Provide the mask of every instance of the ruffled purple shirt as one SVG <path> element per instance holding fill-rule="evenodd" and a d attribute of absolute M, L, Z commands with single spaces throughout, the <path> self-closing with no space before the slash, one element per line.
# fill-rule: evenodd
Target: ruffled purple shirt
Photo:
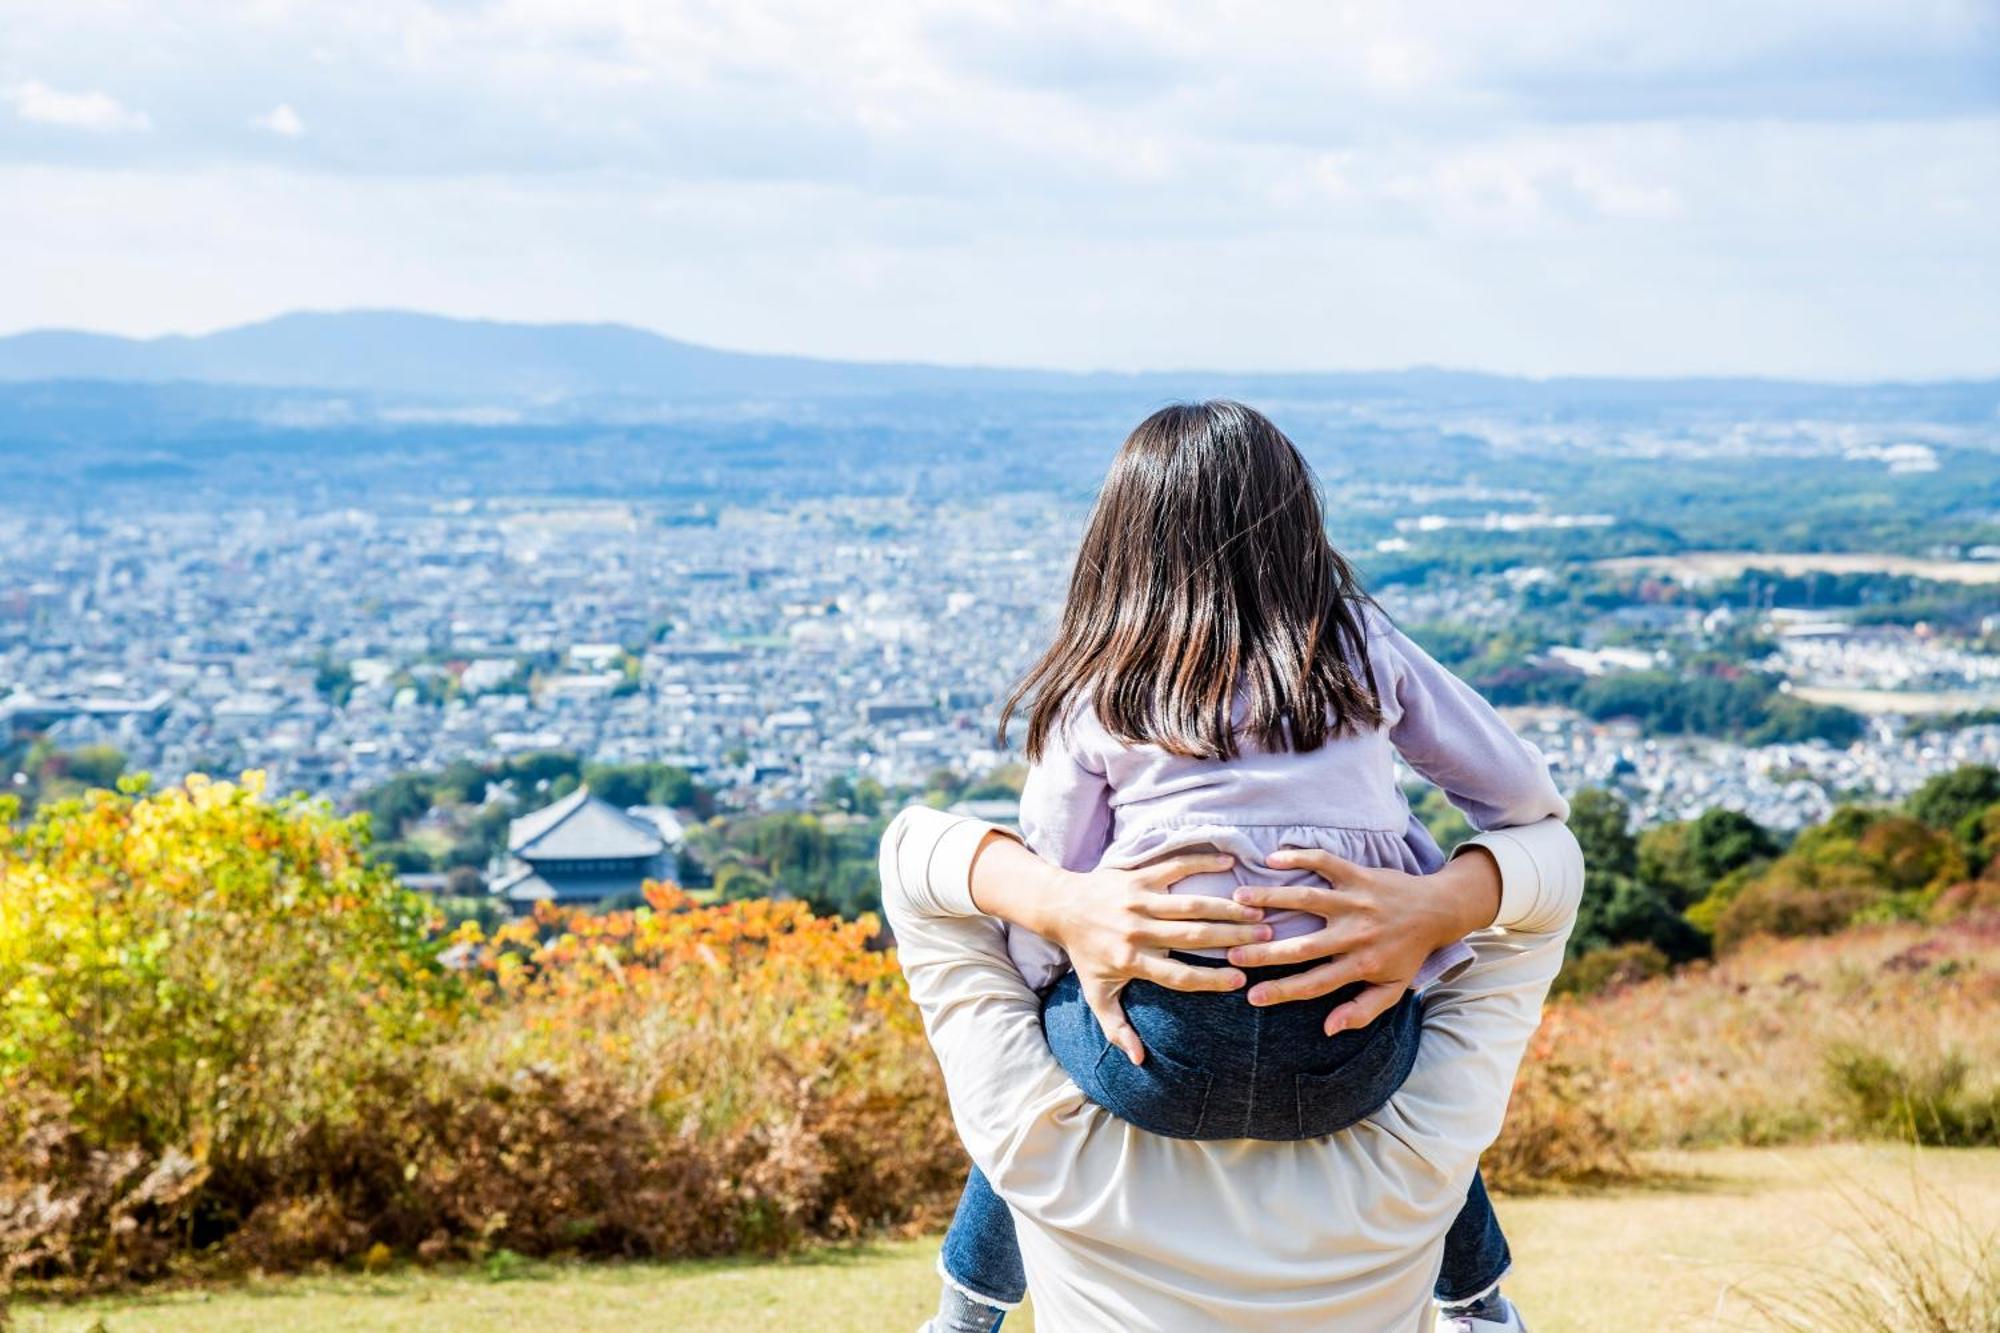
<path fill-rule="evenodd" d="M 1486 701 L 1377 613 L 1366 616 L 1371 677 L 1384 717 L 1377 730 L 1345 733 L 1306 753 L 1265 750 L 1245 735 L 1237 758 L 1225 761 L 1190 758 L 1113 738 L 1085 701 L 1057 731 L 1027 777 L 1021 799 L 1021 832 L 1036 853 L 1071 870 L 1136 866 L 1187 848 L 1215 847 L 1238 858 L 1232 870 L 1183 878 L 1171 891 L 1228 896 L 1240 885 L 1318 882 L 1310 872 L 1271 870 L 1263 859 L 1280 848 L 1318 848 L 1363 865 L 1424 875 L 1442 866 L 1445 856 L 1409 807 L 1396 779 L 1395 756 L 1438 787 L 1480 832 L 1568 816 L 1541 753 L 1509 729 Z M 1010 926 L 1008 952 L 1030 986 L 1041 990 L 1068 969 L 1063 951 L 1039 935 Z M 1473 955 L 1460 941 L 1429 956 L 1413 984 L 1421 990 L 1461 969 Z M 1322 918 L 1298 911 L 1273 911 L 1266 916 L 1277 940 L 1319 930 Z"/>

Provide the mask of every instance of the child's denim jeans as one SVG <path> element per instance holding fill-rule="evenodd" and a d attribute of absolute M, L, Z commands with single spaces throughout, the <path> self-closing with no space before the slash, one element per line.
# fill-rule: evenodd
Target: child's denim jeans
<path fill-rule="evenodd" d="M 1260 1008 L 1249 1005 L 1241 991 L 1225 994 L 1180 992 L 1135 980 L 1122 992 L 1126 1014 L 1146 1045 L 1147 1059 L 1137 1067 L 1106 1041 L 1071 972 L 1056 983 L 1044 999 L 1043 1024 L 1053 1054 L 1089 1098 L 1125 1121 L 1154 1133 L 1177 1138 L 1296 1140 L 1337 1133 L 1380 1109 L 1408 1076 L 1421 1040 L 1422 1000 L 1411 993 L 1367 1028 L 1325 1036 L 1324 1018 L 1352 989 L 1312 1000 Z M 942 1260 L 946 1274 L 964 1290 L 1005 1308 L 1021 1301 L 1027 1285 L 1010 1213 L 975 1166 L 945 1239 Z M 1474 1176 L 1467 1200 L 1447 1234 L 1436 1296 L 1447 1303 L 1472 1299 L 1499 1283 L 1512 1259 L 1478 1174 Z M 1295 967 L 1247 968 L 1251 984 L 1302 969 Z M 1218 960 L 1176 954 L 1195 965 L 1220 965 Z"/>

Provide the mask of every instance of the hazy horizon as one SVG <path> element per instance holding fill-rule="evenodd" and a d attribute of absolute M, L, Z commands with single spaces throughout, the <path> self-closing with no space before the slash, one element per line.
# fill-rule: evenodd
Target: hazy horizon
<path fill-rule="evenodd" d="M 1654 381 L 1666 382 L 1709 379 L 1795 383 L 1836 388 L 1894 384 L 1918 386 L 1989 382 L 2000 378 L 2000 361 L 1984 373 L 1861 377 L 1771 375 L 1755 373 L 1602 373 L 1555 370 L 1544 373 L 1507 371 L 1484 366 L 1423 363 L 1306 366 L 1283 369 L 1232 370 L 1195 364 L 1142 366 L 1123 370 L 1079 369 L 1034 362 L 1012 363 L 927 359 L 920 356 L 893 358 L 806 354 L 699 342 L 673 331 L 614 319 L 516 319 L 458 315 L 406 307 L 290 308 L 256 319 L 195 329 L 169 329 L 150 334 L 127 334 L 111 329 L 76 326 L 43 326 L 0 330 L 0 344 L 11 338 L 44 335 L 116 338 L 142 344 L 181 340 L 194 341 L 300 317 L 391 315 L 527 329 L 613 329 L 644 334 L 689 347 L 743 357 L 796 357 L 864 367 L 907 367 L 975 371 L 1021 371 L 1060 375 L 1129 375 L 1141 377 L 1212 374 L 1243 377 L 1386 376 L 1425 374 L 1478 376 L 1538 383 L 1568 379 Z"/>

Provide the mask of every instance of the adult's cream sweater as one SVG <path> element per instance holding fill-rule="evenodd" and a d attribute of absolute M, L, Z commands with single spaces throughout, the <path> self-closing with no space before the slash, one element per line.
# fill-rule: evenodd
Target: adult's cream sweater
<path fill-rule="evenodd" d="M 977 910 L 969 890 L 973 854 L 996 826 L 914 807 L 895 819 L 881 843 L 882 896 L 912 993 L 943 1071 L 954 1121 L 966 1148 L 1013 1212 L 1039 1328 L 1051 1331 L 1231 1329 L 1431 1333 L 1431 1295 L 1445 1233 L 1462 1204 L 1479 1156 L 1499 1132 L 1517 1066 L 1536 1027 L 1581 896 L 1584 865 L 1575 839 L 1558 819 L 1486 832 L 1471 840 L 1493 854 L 1502 876 L 1502 906 L 1494 926 L 1468 938 L 1474 961 L 1427 993 L 1422 1047 L 1411 1077 L 1383 1109 L 1346 1132 L 1302 1142 L 1174 1140 L 1134 1128 L 1087 1100 L 1052 1057 L 1041 1029 L 1039 1000 L 1010 961 L 1001 924 Z"/>

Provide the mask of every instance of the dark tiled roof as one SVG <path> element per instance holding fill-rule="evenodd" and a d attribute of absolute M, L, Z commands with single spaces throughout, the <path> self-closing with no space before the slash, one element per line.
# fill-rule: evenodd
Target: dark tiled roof
<path fill-rule="evenodd" d="M 552 805 L 515 820 L 510 823 L 508 847 L 511 854 L 526 861 L 565 860 L 638 859 L 661 855 L 667 848 L 658 828 L 650 822 L 633 817 L 591 794 L 586 786 L 580 789 Z"/>
<path fill-rule="evenodd" d="M 544 874 L 530 870 L 496 883 L 492 892 L 515 904 L 549 901 L 560 903 L 591 902 L 638 892 L 642 887 L 646 877 L 638 874 L 600 875 Z"/>

